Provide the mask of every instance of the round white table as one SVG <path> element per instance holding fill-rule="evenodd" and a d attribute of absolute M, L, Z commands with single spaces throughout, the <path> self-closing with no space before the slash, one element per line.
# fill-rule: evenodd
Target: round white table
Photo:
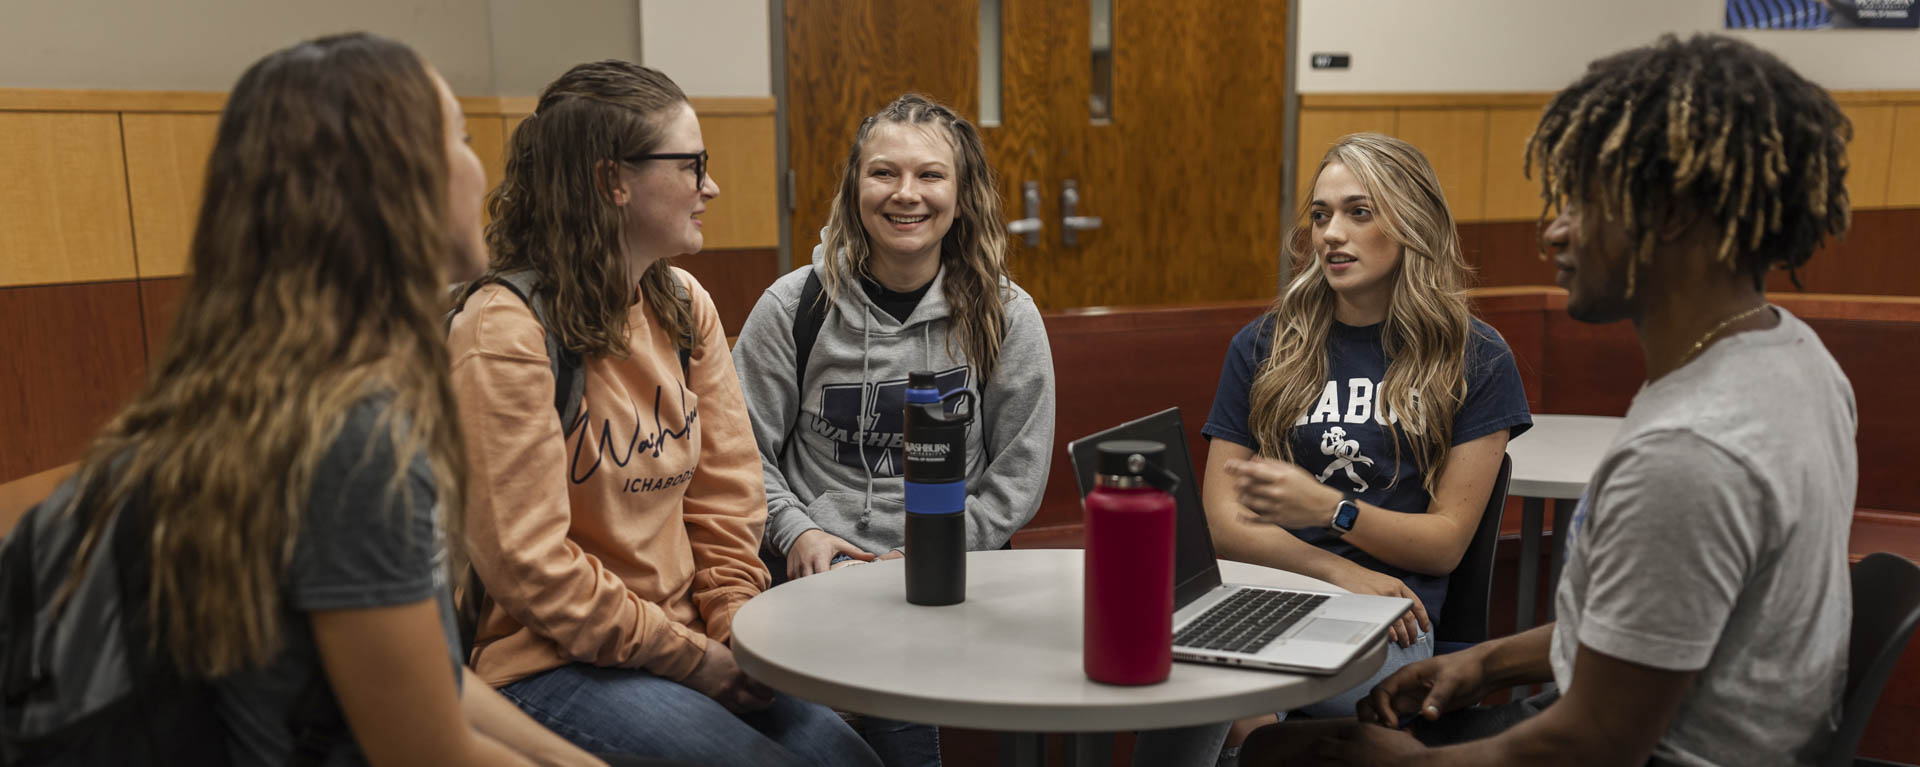
<path fill-rule="evenodd" d="M 1026 734 L 1013 761 L 1030 760 L 1042 732 L 1103 733 L 1225 722 L 1263 712 L 1286 710 L 1329 698 L 1369 678 L 1385 659 L 1385 645 L 1361 654 L 1339 674 L 1323 677 L 1177 662 L 1166 682 L 1144 686 L 1112 686 L 1088 680 L 1082 669 L 1083 552 L 1076 550 L 998 550 L 968 553 L 966 602 L 940 608 L 906 603 L 903 562 L 897 560 L 847 567 L 783 584 L 750 600 L 734 618 L 732 647 L 743 671 L 780 691 L 840 709 L 891 719 Z M 1341 592 L 1339 588 L 1301 575 L 1237 562 L 1221 561 L 1223 579 L 1230 582 Z"/>
<path fill-rule="evenodd" d="M 1535 414 L 1532 428 L 1509 443 L 1507 451 L 1513 463 L 1508 495 L 1523 498 L 1521 548 L 1515 634 L 1534 626 L 1541 540 L 1547 499 L 1555 501 L 1550 574 L 1545 587 L 1550 590 L 1557 581 L 1565 559 L 1565 531 L 1588 481 L 1617 434 L 1623 420 L 1619 417 L 1572 415 Z"/>
<path fill-rule="evenodd" d="M 1533 416 L 1534 425 L 1530 430 L 1510 442 L 1508 452 L 1513 460 L 1513 470 L 1509 488 L 1509 495 L 1545 499 L 1579 499 L 1592 473 L 1617 433 L 1623 420 L 1619 417 L 1599 416 L 1538 414 Z"/>

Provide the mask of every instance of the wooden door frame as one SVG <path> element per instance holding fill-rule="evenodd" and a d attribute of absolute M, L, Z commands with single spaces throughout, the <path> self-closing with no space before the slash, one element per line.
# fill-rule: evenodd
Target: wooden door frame
<path fill-rule="evenodd" d="M 787 62 L 786 0 L 768 0 L 772 92 L 775 99 L 776 170 L 778 231 L 777 253 L 779 273 L 783 275 L 795 268 L 791 222 L 795 207 L 794 175 L 791 167 Z M 1285 48 L 1287 59 L 1283 68 L 1282 182 L 1278 204 L 1280 208 L 1280 240 L 1273 245 L 1279 281 L 1275 288 L 1276 295 L 1283 291 L 1292 274 L 1286 244 L 1292 224 L 1298 175 L 1303 171 L 1297 165 L 1300 98 L 1297 82 L 1299 65 L 1311 54 L 1303 54 L 1298 43 L 1302 0 L 1281 0 L 1286 3 Z"/>
<path fill-rule="evenodd" d="M 1287 242 L 1294 219 L 1293 212 L 1298 203 L 1294 198 L 1298 175 L 1302 171 L 1294 160 L 1298 155 L 1299 94 L 1297 83 L 1297 72 L 1303 57 L 1299 45 L 1300 8 L 1303 0 L 1283 0 L 1287 5 L 1287 19 L 1284 45 L 1288 60 L 1283 71 L 1282 181 L 1280 193 L 1280 241 L 1275 244 L 1277 268 L 1279 281 L 1274 295 L 1281 295 L 1291 277 L 1291 264 L 1287 254 Z"/>
<path fill-rule="evenodd" d="M 776 171 L 777 225 L 778 230 L 777 253 L 778 274 L 784 275 L 794 268 L 791 220 L 795 205 L 794 196 L 794 177 L 790 165 L 788 123 L 787 49 L 785 7 L 787 0 L 768 0 L 771 74 L 771 87 L 775 100 Z"/>

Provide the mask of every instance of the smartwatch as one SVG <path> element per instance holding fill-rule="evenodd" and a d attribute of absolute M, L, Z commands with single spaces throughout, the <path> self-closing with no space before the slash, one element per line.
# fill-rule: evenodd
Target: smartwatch
<path fill-rule="evenodd" d="M 1360 510 L 1358 504 L 1350 499 L 1343 499 L 1336 507 L 1327 528 L 1334 538 L 1338 538 L 1352 531 Z"/>

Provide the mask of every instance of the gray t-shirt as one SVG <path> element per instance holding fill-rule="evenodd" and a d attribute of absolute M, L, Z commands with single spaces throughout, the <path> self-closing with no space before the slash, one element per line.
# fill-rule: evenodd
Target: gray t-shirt
<path fill-rule="evenodd" d="M 1601 461 L 1572 520 L 1567 558 L 1558 591 L 1551 661 L 1556 681 L 1563 690 L 1573 689 L 1575 656 L 1579 646 L 1653 668 L 1700 673 L 1655 751 L 1655 757 L 1681 765 L 1815 765 L 1837 724 L 1845 676 L 1851 614 L 1847 545 L 1857 479 L 1856 412 L 1850 383 L 1810 327 L 1778 308 L 1777 327 L 1729 336 L 1683 367 L 1648 385 L 1635 397 L 1616 440 Z"/>
<path fill-rule="evenodd" d="M 404 493 L 390 482 L 397 459 L 385 424 L 378 421 L 384 403 L 370 402 L 355 407 L 316 471 L 292 559 L 283 582 L 282 652 L 267 667 L 239 673 L 215 682 L 221 714 L 228 728 L 229 750 L 236 765 L 287 765 L 293 744 L 287 718 L 314 677 L 324 673 L 307 616 L 311 611 L 367 608 L 408 604 L 430 599 L 437 601 L 452 671 L 459 684 L 458 634 L 447 580 L 446 545 L 438 519 L 435 486 L 424 454 L 410 464 Z M 366 763 L 342 721 L 341 740 L 323 762 L 330 765 Z"/>

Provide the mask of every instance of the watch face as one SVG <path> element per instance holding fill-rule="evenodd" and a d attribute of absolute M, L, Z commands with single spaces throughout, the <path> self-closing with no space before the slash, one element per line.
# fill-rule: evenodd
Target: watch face
<path fill-rule="evenodd" d="M 1350 531 L 1354 525 L 1359 509 L 1356 503 L 1349 500 L 1341 504 L 1334 520 L 1334 525 L 1344 531 Z"/>

